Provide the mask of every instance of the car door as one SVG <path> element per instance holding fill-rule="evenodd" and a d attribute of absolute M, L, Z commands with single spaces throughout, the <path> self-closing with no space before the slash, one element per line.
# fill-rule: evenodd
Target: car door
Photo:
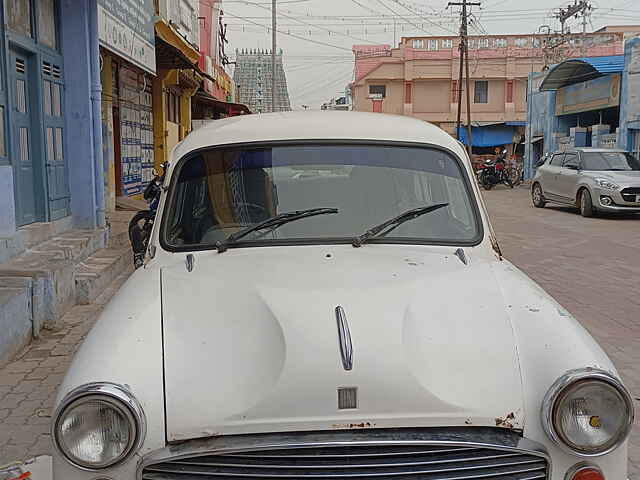
<path fill-rule="evenodd" d="M 559 170 L 556 183 L 558 190 L 558 195 L 560 195 L 564 201 L 571 203 L 575 202 L 575 192 L 579 176 L 580 162 L 578 154 L 574 152 L 566 152 L 562 167 Z"/>
<path fill-rule="evenodd" d="M 557 178 L 559 175 L 564 159 L 564 153 L 555 153 L 547 164 L 540 168 L 542 175 L 541 183 L 545 196 L 551 200 L 557 199 L 559 190 L 557 183 Z"/>

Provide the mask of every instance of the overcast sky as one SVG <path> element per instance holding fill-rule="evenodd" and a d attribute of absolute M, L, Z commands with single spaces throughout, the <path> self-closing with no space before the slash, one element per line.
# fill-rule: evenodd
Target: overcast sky
<path fill-rule="evenodd" d="M 447 0 L 277 0 L 278 10 L 277 45 L 284 50 L 284 61 L 291 101 L 293 109 L 300 109 L 304 105 L 317 110 L 323 102 L 340 95 L 353 76 L 353 55 L 350 48 L 355 44 L 394 44 L 394 23 L 396 45 L 402 36 L 456 34 L 459 22 L 458 10 L 447 9 Z M 532 0 L 485 0 L 480 8 L 474 6 L 471 11 L 474 15 L 470 33 L 510 34 L 534 33 L 542 25 L 558 26 L 552 11 L 575 1 Z M 269 49 L 271 45 L 271 0 L 223 0 L 222 4 L 229 42 L 228 54 L 233 59 L 235 49 Z M 587 29 L 591 31 L 606 25 L 640 24 L 640 0 L 592 0 L 593 10 Z M 572 19 L 568 23 L 572 31 L 582 31 L 582 19 Z"/>

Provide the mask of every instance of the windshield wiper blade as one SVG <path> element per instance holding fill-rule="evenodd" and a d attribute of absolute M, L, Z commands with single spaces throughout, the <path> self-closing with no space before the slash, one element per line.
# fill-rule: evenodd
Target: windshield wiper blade
<path fill-rule="evenodd" d="M 371 228 L 361 235 L 353 239 L 352 244 L 355 247 L 359 247 L 380 233 L 387 228 L 391 227 L 385 234 L 389 233 L 393 229 L 405 222 L 419 217 L 449 205 L 448 203 L 441 203 L 428 206 L 415 208 L 407 211 L 391 219 Z"/>
<path fill-rule="evenodd" d="M 220 254 L 227 250 L 228 246 L 235 243 L 242 238 L 253 232 L 269 228 L 273 229 L 290 222 L 300 219 L 318 215 L 329 214 L 335 214 L 340 211 L 336 208 L 328 208 L 323 207 L 319 208 L 315 208 L 295 211 L 285 212 L 278 214 L 254 225 L 249 226 L 229 236 L 226 240 L 216 242 L 216 248 Z"/>

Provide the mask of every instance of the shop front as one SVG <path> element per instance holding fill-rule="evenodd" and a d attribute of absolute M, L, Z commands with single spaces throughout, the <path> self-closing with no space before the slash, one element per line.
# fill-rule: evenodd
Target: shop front
<path fill-rule="evenodd" d="M 152 86 L 156 72 L 155 39 L 154 31 L 155 11 L 153 0 L 98 0 L 98 9 L 102 92 L 103 155 L 105 160 L 106 186 L 106 203 L 108 211 L 115 209 L 116 197 L 132 197 L 140 194 L 146 185 L 153 177 L 154 158 L 153 141 L 153 115 Z"/>
<path fill-rule="evenodd" d="M 622 108 L 628 96 L 621 94 L 625 72 L 625 55 L 616 56 L 585 58 L 568 60 L 553 67 L 546 74 L 533 74 L 529 78 L 528 113 L 528 124 L 525 151 L 525 177 L 532 177 L 535 172 L 535 166 L 543 155 L 576 147 L 615 148 L 627 148 L 626 142 L 619 142 L 620 128 L 623 123 L 621 115 Z"/>

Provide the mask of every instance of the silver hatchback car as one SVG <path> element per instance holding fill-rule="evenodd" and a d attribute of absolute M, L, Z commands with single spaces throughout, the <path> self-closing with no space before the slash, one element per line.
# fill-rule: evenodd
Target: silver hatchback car
<path fill-rule="evenodd" d="M 614 212 L 631 212 L 640 213 L 640 162 L 628 152 L 621 150 L 589 148 L 578 148 L 569 151 L 553 153 L 538 168 L 531 187 L 532 200 L 535 207 L 542 208 L 549 202 L 578 207 L 583 217 L 590 217 L 597 213 Z"/>

